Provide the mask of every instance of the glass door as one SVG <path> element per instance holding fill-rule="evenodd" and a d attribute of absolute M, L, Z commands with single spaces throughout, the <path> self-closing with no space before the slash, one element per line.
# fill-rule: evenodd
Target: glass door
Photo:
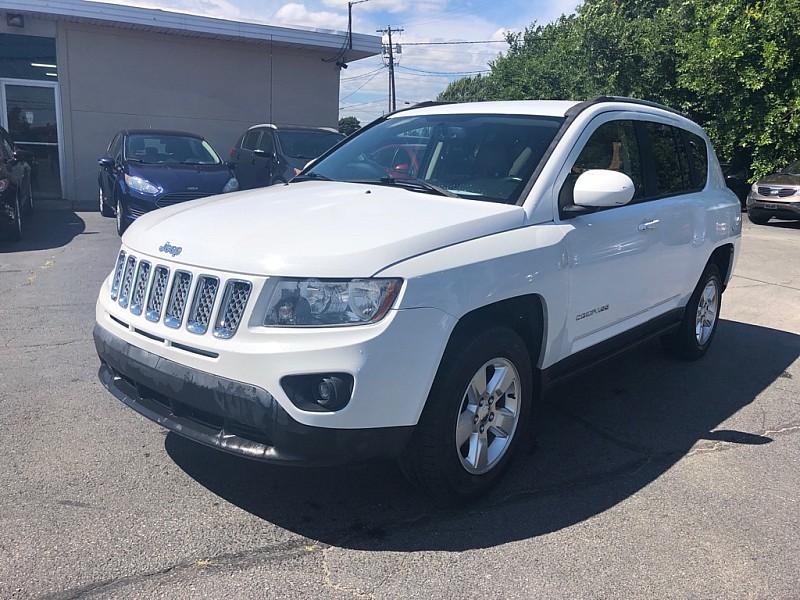
<path fill-rule="evenodd" d="M 53 83 L 17 80 L 0 80 L 0 97 L 2 101 L 0 112 L 3 124 L 18 148 L 28 153 L 32 171 L 32 182 L 34 197 L 39 198 L 62 198 L 60 154 L 60 129 L 57 84 Z"/>

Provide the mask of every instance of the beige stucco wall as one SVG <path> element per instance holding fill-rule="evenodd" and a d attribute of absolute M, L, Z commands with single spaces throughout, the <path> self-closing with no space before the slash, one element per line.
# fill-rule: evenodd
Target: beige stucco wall
<path fill-rule="evenodd" d="M 96 195 L 97 157 L 101 155 L 114 133 L 122 128 L 141 127 L 180 129 L 204 135 L 224 158 L 240 134 L 250 125 L 266 122 L 335 126 L 338 114 L 339 73 L 334 66 L 321 60 L 327 55 L 301 49 L 272 48 L 267 44 L 213 40 L 64 22 L 58 22 L 57 43 L 64 143 L 65 197 L 80 203 L 94 201 Z"/>

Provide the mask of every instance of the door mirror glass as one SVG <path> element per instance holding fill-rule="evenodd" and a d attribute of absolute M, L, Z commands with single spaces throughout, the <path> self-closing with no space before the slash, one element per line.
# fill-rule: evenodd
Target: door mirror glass
<path fill-rule="evenodd" d="M 98 159 L 98 163 L 101 167 L 105 168 L 109 168 L 114 166 L 114 161 L 112 158 L 108 157 L 102 157 Z"/>
<path fill-rule="evenodd" d="M 601 208 L 620 206 L 628 204 L 633 198 L 636 190 L 632 179 L 627 175 L 617 171 L 598 169 L 586 171 L 579 176 L 575 184 L 573 196 L 575 205 L 584 207 Z"/>

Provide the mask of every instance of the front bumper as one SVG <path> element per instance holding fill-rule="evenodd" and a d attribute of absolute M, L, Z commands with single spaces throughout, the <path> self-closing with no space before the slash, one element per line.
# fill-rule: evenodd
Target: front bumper
<path fill-rule="evenodd" d="M 778 218 L 792 219 L 796 219 L 800 218 L 800 197 L 790 197 L 791 201 L 788 199 L 778 199 L 765 197 L 751 192 L 747 200 L 748 211 L 753 210 L 769 214 Z"/>
<path fill-rule="evenodd" d="M 294 420 L 266 389 L 228 379 L 180 364 L 139 348 L 114 335 L 97 324 L 94 330 L 95 345 L 101 361 L 99 377 L 104 386 L 117 398 L 142 415 L 166 428 L 194 441 L 237 455 L 261 461 L 294 465 L 330 465 L 397 456 L 405 446 L 414 427 L 398 427 L 359 429 L 334 429 L 304 425 Z"/>

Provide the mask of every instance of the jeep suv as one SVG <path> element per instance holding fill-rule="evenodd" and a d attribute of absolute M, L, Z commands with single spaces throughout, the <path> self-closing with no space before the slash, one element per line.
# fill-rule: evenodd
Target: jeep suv
<path fill-rule="evenodd" d="M 587 102 L 535 101 L 421 105 L 382 117 L 324 155 L 288 185 L 229 194 L 148 213 L 130 227 L 97 302 L 95 336 L 102 384 L 129 407 L 186 438 L 247 458 L 285 464 L 331 464 L 377 457 L 397 458 L 408 477 L 442 503 L 472 498 L 491 488 L 515 455 L 529 442 L 544 387 L 632 344 L 657 335 L 674 355 L 688 360 L 701 358 L 713 343 L 723 294 L 738 253 L 742 218 L 737 197 L 729 190 L 709 140 L 699 126 L 672 110 L 642 101 L 606 97 Z M 395 153 L 403 168 L 375 158 L 383 148 L 402 149 Z"/>

